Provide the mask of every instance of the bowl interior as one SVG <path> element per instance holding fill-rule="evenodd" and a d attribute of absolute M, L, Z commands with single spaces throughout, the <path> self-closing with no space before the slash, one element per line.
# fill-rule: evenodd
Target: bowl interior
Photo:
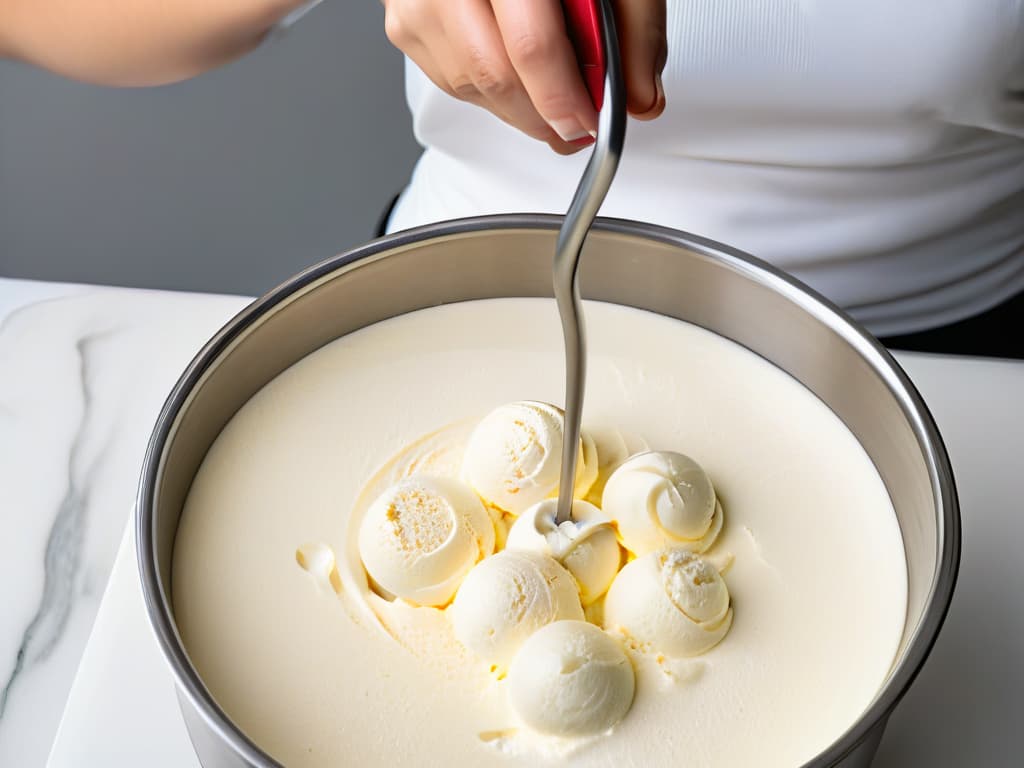
<path fill-rule="evenodd" d="M 827 404 L 859 439 L 882 476 L 899 519 L 908 565 L 908 610 L 900 650 L 886 685 L 870 709 L 816 764 L 829 765 L 858 744 L 873 724 L 883 719 L 916 673 L 937 633 L 951 595 L 959 549 L 959 520 L 948 461 L 932 421 L 915 390 L 886 352 L 824 301 L 771 268 L 723 246 L 681 233 L 627 222 L 601 221 L 588 238 L 582 264 L 582 290 L 584 297 L 642 308 L 694 323 L 745 346 L 793 376 Z M 193 478 L 210 445 L 233 414 L 268 381 L 296 361 L 339 336 L 389 317 L 438 304 L 493 297 L 551 295 L 550 270 L 558 219 L 533 216 L 470 220 L 399 234 L 311 268 L 243 311 L 200 353 L 171 396 L 152 440 L 138 500 L 140 561 L 153 624 L 186 694 L 231 744 L 256 762 L 271 762 L 231 727 L 190 667 L 174 626 L 169 592 L 172 549 L 180 513 Z"/>

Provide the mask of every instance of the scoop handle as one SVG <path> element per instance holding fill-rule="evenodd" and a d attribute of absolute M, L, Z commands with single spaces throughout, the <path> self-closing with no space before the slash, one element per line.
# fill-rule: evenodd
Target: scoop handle
<path fill-rule="evenodd" d="M 603 49 L 600 13 L 597 0 L 563 0 L 563 6 L 566 22 L 567 33 L 575 49 L 582 76 L 595 107 L 599 112 L 603 103 L 606 63 Z"/>

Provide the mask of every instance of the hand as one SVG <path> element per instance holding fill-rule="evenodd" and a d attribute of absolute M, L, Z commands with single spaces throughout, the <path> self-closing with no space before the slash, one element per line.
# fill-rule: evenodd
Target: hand
<path fill-rule="evenodd" d="M 385 31 L 390 41 L 411 58 L 435 84 L 451 96 L 483 107 L 535 139 L 548 143 L 557 152 L 568 155 L 591 143 L 598 119 L 579 71 L 573 47 L 567 36 L 561 3 L 556 0 L 385 0 Z M 615 12 L 630 115 L 646 121 L 660 115 L 666 102 L 660 80 L 667 53 L 664 0 L 614 0 Z"/>

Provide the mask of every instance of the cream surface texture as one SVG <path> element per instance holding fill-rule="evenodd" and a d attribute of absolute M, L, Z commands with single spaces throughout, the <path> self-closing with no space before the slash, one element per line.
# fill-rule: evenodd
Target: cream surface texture
<path fill-rule="evenodd" d="M 599 446 L 618 433 L 653 449 L 684 453 L 707 470 L 724 513 L 724 525 L 704 557 L 724 571 L 733 610 L 732 625 L 720 643 L 698 657 L 675 658 L 629 650 L 636 677 L 632 707 L 610 731 L 582 739 L 547 737 L 519 723 L 510 705 L 510 678 L 501 678 L 454 640 L 448 608 L 422 608 L 387 602 L 368 589 L 355 546 L 359 521 L 382 490 L 410 474 L 458 468 L 469 432 L 478 420 L 503 403 L 530 400 L 561 404 L 563 387 L 562 339 L 554 302 L 541 299 L 498 299 L 432 308 L 375 324 L 325 346 L 279 375 L 239 410 L 212 446 L 193 483 L 177 538 L 172 578 L 175 615 L 190 658 L 218 703 L 251 739 L 283 765 L 535 765 L 550 761 L 579 766 L 797 766 L 824 749 L 852 725 L 884 683 L 904 626 L 906 573 L 899 529 L 885 488 L 861 446 L 830 410 L 793 379 L 745 349 L 694 326 L 634 309 L 592 302 L 586 304 L 590 351 L 584 423 Z"/>

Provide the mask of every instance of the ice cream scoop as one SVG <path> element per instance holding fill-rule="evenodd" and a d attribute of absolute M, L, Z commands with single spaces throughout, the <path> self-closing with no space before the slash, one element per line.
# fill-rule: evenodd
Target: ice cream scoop
<path fill-rule="evenodd" d="M 537 553 L 505 550 L 485 559 L 466 576 L 449 610 L 455 636 L 464 646 L 490 665 L 493 671 L 504 672 L 521 645 L 534 631 L 551 622 L 562 619 L 584 619 L 576 583 L 572 576 L 551 557 Z"/>
<path fill-rule="evenodd" d="M 419 475 L 408 478 L 389 488 L 370 505 L 360 527 L 358 541 L 360 557 L 369 576 L 388 593 L 419 605 L 442 606 L 450 601 L 466 575 L 475 564 L 493 551 L 495 542 L 494 525 L 483 504 L 471 489 L 455 479 Z"/>
<path fill-rule="evenodd" d="M 698 555 L 681 548 L 666 548 L 640 557 L 630 562 L 621 570 L 607 593 L 604 604 L 604 627 L 619 631 L 636 643 L 640 650 L 651 651 L 674 657 L 694 656 L 705 652 L 721 641 L 730 628 L 733 614 L 728 588 L 716 568 Z"/>
<path fill-rule="evenodd" d="M 631 706 L 635 688 L 635 675 L 631 664 L 619 642 L 594 625 L 583 621 L 556 621 L 541 628 L 528 638 L 514 658 L 508 674 L 509 696 L 514 711 L 527 726 L 542 733 L 566 737 L 579 737 L 606 731 L 622 719 Z"/>
<path fill-rule="evenodd" d="M 627 118 L 626 94 L 612 0 L 572 0 L 563 4 L 567 30 L 576 50 L 582 73 L 598 113 L 598 129 L 593 151 L 559 230 L 553 264 L 553 288 L 562 326 L 565 355 L 565 429 L 567 438 L 563 446 L 560 483 L 556 519 L 559 524 L 571 521 L 572 497 L 569 486 L 576 476 L 587 364 L 584 315 L 578 277 L 583 246 L 591 226 L 608 192 L 617 170 L 624 146 Z"/>
<path fill-rule="evenodd" d="M 618 571 L 622 554 L 609 518 L 597 507 L 585 501 L 575 499 L 572 510 L 572 521 L 558 525 L 555 521 L 557 502 L 553 498 L 538 503 L 523 513 L 513 525 L 508 534 L 506 549 L 532 551 L 551 556 L 565 567 L 577 581 L 583 606 L 589 605 L 605 593 Z"/>
<path fill-rule="evenodd" d="M 639 454 L 622 463 L 609 477 L 602 495 L 602 509 L 616 524 L 622 544 L 638 557 L 666 545 L 683 547 L 699 553 L 705 551 L 713 544 L 721 529 L 724 515 L 709 476 L 697 462 L 683 454 L 666 451 L 653 451 Z"/>
<path fill-rule="evenodd" d="M 562 453 L 564 415 L 561 409 L 546 403 L 531 401 L 519 401 L 500 406 L 485 416 L 471 434 L 465 449 L 461 472 L 464 479 L 487 503 L 516 515 L 558 491 Z M 574 494 L 584 496 L 597 477 L 596 447 L 592 439 L 585 437 L 580 440 L 583 457 L 577 468 Z"/>

